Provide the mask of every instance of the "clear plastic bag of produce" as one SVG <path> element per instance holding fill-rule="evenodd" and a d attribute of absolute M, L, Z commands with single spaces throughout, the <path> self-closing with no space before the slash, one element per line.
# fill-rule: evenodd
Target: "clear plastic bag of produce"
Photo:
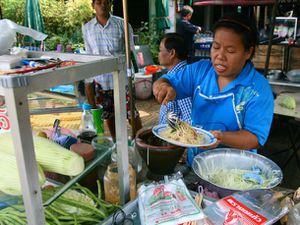
<path fill-rule="evenodd" d="M 167 179 L 163 182 L 157 183 L 152 183 L 148 185 L 143 185 L 139 188 L 138 193 L 138 199 L 140 216 L 140 220 L 142 225 L 150 225 L 154 224 L 167 225 L 171 225 L 183 223 L 190 221 L 200 220 L 204 218 L 205 216 L 194 200 L 191 196 L 187 188 L 182 179 Z"/>
<path fill-rule="evenodd" d="M 273 224 L 286 214 L 288 213 L 288 207 L 280 207 L 280 200 L 277 193 L 270 190 L 250 190 L 252 191 L 239 192 L 221 199 L 207 207 L 203 210 L 209 221 L 207 224 L 222 225 L 264 225 Z"/>

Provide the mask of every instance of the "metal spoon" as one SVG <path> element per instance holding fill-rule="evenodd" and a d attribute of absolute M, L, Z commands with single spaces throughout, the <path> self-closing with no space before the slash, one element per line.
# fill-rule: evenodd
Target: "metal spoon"
<path fill-rule="evenodd" d="M 176 130 L 180 124 L 180 120 L 176 115 L 174 112 L 170 111 L 168 111 L 167 114 L 167 123 L 172 129 Z"/>

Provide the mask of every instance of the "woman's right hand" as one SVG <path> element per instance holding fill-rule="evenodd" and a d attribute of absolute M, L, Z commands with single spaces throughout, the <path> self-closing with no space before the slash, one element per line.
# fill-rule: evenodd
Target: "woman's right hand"
<path fill-rule="evenodd" d="M 176 93 L 174 89 L 169 83 L 166 79 L 159 78 L 153 85 L 153 93 L 155 97 L 160 104 L 166 104 L 170 101 L 174 100 L 176 96 Z"/>

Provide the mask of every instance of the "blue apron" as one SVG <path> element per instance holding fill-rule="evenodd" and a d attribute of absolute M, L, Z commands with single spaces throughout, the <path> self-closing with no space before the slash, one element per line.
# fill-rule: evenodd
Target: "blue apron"
<path fill-rule="evenodd" d="M 234 94 L 232 93 L 228 93 L 223 95 L 207 96 L 201 93 L 200 86 L 195 90 L 193 102 L 192 117 L 192 125 L 196 126 L 209 131 L 211 130 L 230 131 L 237 131 L 243 129 L 240 123 L 235 109 Z M 189 148 L 188 153 L 188 165 L 191 166 L 194 156 L 206 150 L 204 150 L 197 148 Z"/>

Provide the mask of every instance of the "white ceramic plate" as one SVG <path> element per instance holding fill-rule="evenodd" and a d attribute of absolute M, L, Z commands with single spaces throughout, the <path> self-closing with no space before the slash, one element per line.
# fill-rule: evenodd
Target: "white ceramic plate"
<path fill-rule="evenodd" d="M 161 139 L 170 143 L 176 145 L 184 147 L 206 147 L 212 145 L 217 141 L 215 137 L 209 132 L 200 128 L 195 127 L 191 127 L 196 130 L 197 133 L 200 133 L 204 135 L 204 141 L 203 143 L 195 144 L 187 144 L 173 140 L 173 139 L 166 138 L 161 136 L 161 132 L 167 128 L 169 126 L 166 124 L 161 124 L 153 127 L 152 130 L 153 134 L 160 138 Z"/>

